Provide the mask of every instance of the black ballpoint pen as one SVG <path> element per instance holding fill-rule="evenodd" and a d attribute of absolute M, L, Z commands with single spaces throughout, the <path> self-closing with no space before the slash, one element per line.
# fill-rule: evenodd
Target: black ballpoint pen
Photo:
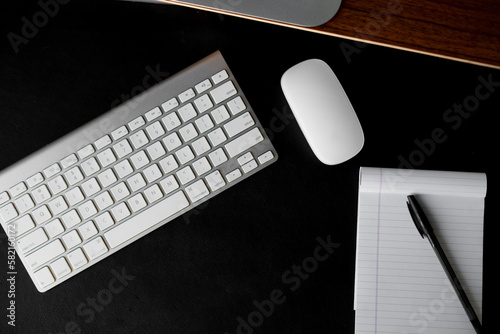
<path fill-rule="evenodd" d="M 429 241 L 455 291 L 458 296 L 461 303 L 464 308 L 466 313 L 476 332 L 477 333 L 482 333 L 482 326 L 467 296 L 443 250 L 433 231 L 432 227 L 424 212 L 414 195 L 409 195 L 407 203 L 410 214 L 414 223 L 422 238 L 426 237 Z"/>

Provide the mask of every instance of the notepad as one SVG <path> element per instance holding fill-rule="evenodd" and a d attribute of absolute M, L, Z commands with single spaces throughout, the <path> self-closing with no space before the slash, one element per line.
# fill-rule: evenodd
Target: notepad
<path fill-rule="evenodd" d="M 479 318 L 482 319 L 482 283 L 484 199 L 486 195 L 486 175 L 481 173 L 431 171 L 361 167 L 360 172 L 355 287 L 355 333 L 382 333 L 471 334 L 475 332 L 441 265 L 428 241 L 420 236 L 410 216 L 406 203 L 407 195 L 415 195 L 429 219 L 439 240 L 468 296 Z"/>

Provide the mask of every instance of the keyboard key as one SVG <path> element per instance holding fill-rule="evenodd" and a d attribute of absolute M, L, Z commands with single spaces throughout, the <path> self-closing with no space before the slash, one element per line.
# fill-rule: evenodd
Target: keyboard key
<path fill-rule="evenodd" d="M 16 185 L 12 187 L 9 189 L 10 193 L 13 198 L 21 194 L 27 190 L 26 184 L 23 182 L 21 182 Z"/>
<path fill-rule="evenodd" d="M 71 272 L 71 269 L 66 260 L 63 256 L 57 260 L 53 262 L 50 266 L 55 275 L 56 278 L 59 279 L 65 276 Z"/>
<path fill-rule="evenodd" d="M 246 105 L 245 104 L 240 96 L 238 96 L 227 103 L 228 106 L 233 116 L 245 110 L 246 109 Z"/>
<path fill-rule="evenodd" d="M 76 211 L 77 210 L 72 210 L 66 213 L 61 217 L 63 222 L 67 229 L 69 229 L 81 222 L 81 220 L 79 216 Z"/>
<path fill-rule="evenodd" d="M 0 194 L 0 205 L 6 203 L 9 199 L 10 201 L 10 197 L 9 194 L 5 191 L 1 193 Z"/>
<path fill-rule="evenodd" d="M 130 193 L 130 192 L 124 182 L 122 182 L 111 188 L 111 190 L 112 194 L 115 199 L 115 201 L 119 201 L 124 198 L 128 196 Z"/>
<path fill-rule="evenodd" d="M 148 183 L 151 183 L 155 181 L 161 177 L 163 175 L 162 174 L 157 164 L 154 164 L 148 167 L 143 171 L 144 175 L 145 176 Z"/>
<path fill-rule="evenodd" d="M 186 122 L 190 120 L 196 116 L 197 114 L 192 104 L 190 103 L 177 110 L 183 122 Z"/>
<path fill-rule="evenodd" d="M 161 116 L 162 113 L 159 107 L 156 107 L 151 110 L 147 112 L 146 112 L 145 116 L 148 122 L 157 118 L 160 116 Z"/>
<path fill-rule="evenodd" d="M 36 209 L 32 212 L 32 215 L 37 225 L 39 225 L 45 222 L 51 218 L 52 218 L 52 216 L 48 209 L 46 205 L 44 205 Z"/>
<path fill-rule="evenodd" d="M 113 152 L 110 148 L 107 149 L 97 155 L 98 159 L 100 164 L 103 168 L 108 166 L 117 160 Z"/>
<path fill-rule="evenodd" d="M 209 157 L 214 167 L 216 167 L 227 161 L 228 159 L 222 148 L 220 148 L 214 151 L 209 154 Z"/>
<path fill-rule="evenodd" d="M 45 225 L 45 229 L 50 238 L 52 238 L 64 232 L 65 231 L 63 226 L 60 220 L 58 219 L 56 219 L 50 222 Z"/>
<path fill-rule="evenodd" d="M 79 167 L 74 167 L 65 173 L 64 175 L 70 186 L 75 184 L 79 182 L 84 179 L 84 177 Z"/>
<path fill-rule="evenodd" d="M 199 113 L 202 113 L 208 110 L 212 107 L 213 107 L 213 103 L 212 102 L 207 94 L 205 94 L 195 100 L 194 102 L 197 109 Z"/>
<path fill-rule="evenodd" d="M 201 134 L 202 133 L 203 133 L 214 127 L 214 125 L 209 115 L 204 115 L 204 116 L 196 120 L 195 122 Z"/>
<path fill-rule="evenodd" d="M 195 86 L 195 90 L 196 90 L 198 94 L 200 94 L 208 89 L 212 87 L 212 84 L 211 84 L 209 79 L 206 79 Z"/>
<path fill-rule="evenodd" d="M 72 154 L 61 160 L 61 166 L 64 168 L 62 169 L 67 168 L 73 165 L 78 162 L 78 159 L 76 155 L 74 154 Z"/>
<path fill-rule="evenodd" d="M 37 281 L 40 285 L 43 288 L 55 282 L 55 280 L 51 272 L 48 267 L 45 267 L 40 270 L 34 273 L 35 277 Z"/>
<path fill-rule="evenodd" d="M 235 169 L 226 175 L 226 180 L 227 178 L 228 182 L 232 182 L 242 176 L 242 174 L 240 170 L 239 169 Z"/>
<path fill-rule="evenodd" d="M 110 144 L 111 144 L 112 140 L 110 136 L 109 135 L 105 135 L 94 142 L 94 144 L 97 150 L 100 150 Z"/>
<path fill-rule="evenodd" d="M 198 175 L 200 176 L 206 173 L 211 170 L 211 166 L 206 157 L 202 157 L 202 158 L 198 160 L 193 163 L 193 167 L 194 167 L 197 174 Z"/>
<path fill-rule="evenodd" d="M 27 211 L 35 206 L 35 204 L 29 194 L 26 194 L 16 200 L 15 203 L 18 210 L 20 214 L 21 214 Z"/>
<path fill-rule="evenodd" d="M 34 197 L 37 204 L 39 204 L 48 199 L 52 196 L 51 195 L 46 185 L 42 185 L 34 190 L 32 193 L 33 197 Z"/>
<path fill-rule="evenodd" d="M 242 168 L 244 173 L 247 173 L 254 169 L 258 167 L 258 165 L 256 161 L 255 160 L 251 160 L 251 161 L 243 165 Z"/>
<path fill-rule="evenodd" d="M 38 173 L 34 175 L 27 179 L 27 183 L 30 188 L 35 186 L 39 184 L 44 181 L 44 177 L 43 176 L 41 173 Z M 1 204 L 1 200 L 0 198 L 0 202 Z"/>
<path fill-rule="evenodd" d="M 48 203 L 52 213 L 54 214 L 52 215 L 57 215 L 62 212 L 68 209 L 68 205 L 62 195 L 58 197 Z"/>
<path fill-rule="evenodd" d="M 145 207 L 146 207 L 147 204 L 142 194 L 140 193 L 137 194 L 133 196 L 127 201 L 130 207 L 133 212 L 136 212 Z"/>
<path fill-rule="evenodd" d="M 114 145 L 113 148 L 117 155 L 118 159 L 120 159 L 129 154 L 133 151 L 133 150 L 127 139 L 123 139 L 123 140 Z"/>
<path fill-rule="evenodd" d="M 95 197 L 94 200 L 97 205 L 99 209 L 99 210 L 103 210 L 107 208 L 113 204 L 114 202 L 110 195 L 108 191 L 104 191 L 104 192 Z"/>
<path fill-rule="evenodd" d="M 127 182 L 132 192 L 134 192 L 140 189 L 146 185 L 146 180 L 145 182 L 144 178 L 141 173 L 138 173 L 127 179 Z"/>
<path fill-rule="evenodd" d="M 260 164 L 263 164 L 273 159 L 274 158 L 274 154 L 270 151 L 267 151 L 259 156 L 258 159 Z"/>
<path fill-rule="evenodd" d="M 160 165 L 164 173 L 167 174 L 176 169 L 177 167 L 178 169 L 178 164 L 173 155 L 170 155 L 160 161 Z"/>
<path fill-rule="evenodd" d="M 72 189 L 66 193 L 66 197 L 69 205 L 73 206 L 78 203 L 84 200 L 86 198 L 85 197 L 79 187 L 77 187 Z"/>
<path fill-rule="evenodd" d="M 226 185 L 226 184 L 220 172 L 216 171 L 211 173 L 205 178 L 208 183 L 211 190 L 215 191 L 221 188 Z"/>
<path fill-rule="evenodd" d="M 91 200 L 89 200 L 78 207 L 78 210 L 83 220 L 84 220 L 92 216 L 97 213 L 97 210 L 94 204 Z"/>
<path fill-rule="evenodd" d="M 191 123 L 188 124 L 180 129 L 179 130 L 179 134 L 180 132 L 182 139 L 185 141 L 183 142 L 188 142 L 195 138 L 198 134 L 193 124 Z"/>
<path fill-rule="evenodd" d="M 174 190 L 179 188 L 179 185 L 173 175 L 170 175 L 170 176 L 160 181 L 160 184 L 166 195 L 167 195 L 174 191 Z"/>
<path fill-rule="evenodd" d="M 197 140 L 192 143 L 192 146 L 198 156 L 203 154 L 204 153 L 209 151 L 211 147 L 206 138 L 207 137 L 201 137 L 201 138 Z"/>
<path fill-rule="evenodd" d="M 117 140 L 123 137 L 129 133 L 127 128 L 126 126 L 122 126 L 114 130 L 111 134 L 112 138 L 115 140 Z"/>
<path fill-rule="evenodd" d="M 120 203 L 120 204 L 112 208 L 111 211 L 115 219 L 115 221 L 119 222 L 120 221 L 127 217 L 131 214 L 129 209 L 128 208 L 125 203 Z"/>
<path fill-rule="evenodd" d="M 251 130 L 225 145 L 225 147 L 230 156 L 233 157 L 247 150 L 251 147 L 262 141 L 264 139 L 259 129 L 255 128 Z"/>
<path fill-rule="evenodd" d="M 146 130 L 151 140 L 153 140 L 165 134 L 165 129 L 164 131 L 163 127 L 159 121 L 156 122 L 150 125 L 146 128 Z"/>
<path fill-rule="evenodd" d="M 138 117 L 132 121 L 128 123 L 128 125 L 131 131 L 133 131 L 144 125 L 145 123 L 144 118 L 143 120 L 142 116 L 140 116 Z"/>
<path fill-rule="evenodd" d="M 68 254 L 68 259 L 74 269 L 76 269 L 88 263 L 88 261 L 83 252 L 81 248 L 79 248 L 75 250 Z"/>
<path fill-rule="evenodd" d="M 101 188 L 96 179 L 97 178 L 92 178 L 82 184 L 82 188 L 85 193 L 86 196 L 88 197 L 93 195 L 101 190 Z"/>
<path fill-rule="evenodd" d="M 77 153 L 80 159 L 83 159 L 89 156 L 95 152 L 95 151 L 94 147 L 90 144 L 80 149 Z"/>
<path fill-rule="evenodd" d="M 221 70 L 221 71 L 217 73 L 211 77 L 212 80 L 216 85 L 228 78 L 228 72 L 227 74 L 226 70 Z"/>
<path fill-rule="evenodd" d="M 181 184 L 185 184 L 195 179 L 195 176 L 190 166 L 187 166 L 177 172 L 176 174 Z"/>
<path fill-rule="evenodd" d="M 84 241 L 95 235 L 98 233 L 97 229 L 92 221 L 89 221 L 78 227 L 78 230 Z"/>
<path fill-rule="evenodd" d="M 216 105 L 223 101 L 236 94 L 238 92 L 237 91 L 232 81 L 229 81 L 210 91 L 210 94 Z"/>
<path fill-rule="evenodd" d="M 156 160 L 166 154 L 166 152 L 162 145 L 160 141 L 158 141 L 148 147 L 147 150 L 152 160 Z"/>
<path fill-rule="evenodd" d="M 55 175 L 61 171 L 60 165 L 56 163 L 52 165 L 45 169 L 44 169 L 43 173 L 45 174 L 46 178 L 49 178 Z"/>
<path fill-rule="evenodd" d="M 32 253 L 25 258 L 29 268 L 34 269 L 53 259 L 57 256 L 63 253 L 65 249 L 60 240 L 56 239 L 43 247 Z"/>
<path fill-rule="evenodd" d="M 119 177 L 119 178 L 123 178 L 128 175 L 132 173 L 134 169 L 133 168 L 128 160 L 123 160 L 123 161 L 117 164 L 116 164 L 114 168 L 117 173 Z"/>
<path fill-rule="evenodd" d="M 167 129 L 169 131 L 173 130 L 181 124 L 181 122 L 179 118 L 175 112 L 172 112 L 163 118 L 162 121 Z"/>
<path fill-rule="evenodd" d="M 222 143 L 228 139 L 221 128 L 217 128 L 217 129 L 209 133 L 208 136 L 211 142 L 213 147 L 220 145 Z"/>
<path fill-rule="evenodd" d="M 20 236 L 35 227 L 35 224 L 33 220 L 30 215 L 25 215 L 25 216 L 15 221 L 14 224 L 15 224 L 16 236 Z"/>
<path fill-rule="evenodd" d="M 176 156 L 181 165 L 182 165 L 193 159 L 194 159 L 194 155 L 189 146 L 185 146 L 177 151 L 175 153 Z"/>
<path fill-rule="evenodd" d="M 190 88 L 188 89 L 182 93 L 178 95 L 178 97 L 181 103 L 183 103 L 192 98 L 195 96 L 195 91 L 194 93 L 193 89 Z"/>
<path fill-rule="evenodd" d="M 254 159 L 253 154 L 250 152 L 248 152 L 238 158 L 237 160 L 240 165 L 241 166 L 250 161 Z"/>
<path fill-rule="evenodd" d="M 2 218 L 4 222 L 8 222 L 19 215 L 13 204 L 10 203 L 5 206 L 1 208 L 0 209 L 0 215 Z"/>
<path fill-rule="evenodd" d="M 140 148 L 148 143 L 149 141 L 146 135 L 143 130 L 142 130 L 133 134 L 130 138 L 131 142 L 132 140 L 132 144 L 136 149 Z"/>
<path fill-rule="evenodd" d="M 95 221 L 100 231 L 104 230 L 113 225 L 114 223 L 113 219 L 110 214 L 109 212 L 106 212 L 100 215 L 95 218 Z"/>
<path fill-rule="evenodd" d="M 153 203 L 163 197 L 163 195 L 158 185 L 156 184 L 148 188 L 144 191 L 144 193 L 149 203 Z"/>
<path fill-rule="evenodd" d="M 23 237 L 17 241 L 18 248 L 21 253 L 24 254 L 44 243 L 44 242 L 48 240 L 48 238 L 46 234 L 43 229 L 44 228 L 38 228 L 38 229 L 31 233 Z"/>
<path fill-rule="evenodd" d="M 230 118 L 230 116 L 225 106 L 223 105 L 215 109 L 211 112 L 212 117 L 213 117 L 217 124 L 219 124 Z"/>
<path fill-rule="evenodd" d="M 181 145 L 182 143 L 180 139 L 176 133 L 175 132 L 171 134 L 162 139 L 168 151 L 172 151 Z"/>
<path fill-rule="evenodd" d="M 251 116 L 249 112 L 247 112 L 242 115 L 230 121 L 224 125 L 224 128 L 229 136 L 229 137 L 233 137 L 238 134 L 247 129 L 253 126 L 255 123 Z"/>
<path fill-rule="evenodd" d="M 94 157 L 92 157 L 84 162 L 82 165 L 83 170 L 86 176 L 90 176 L 100 170 L 100 169 L 99 165 Z"/>
<path fill-rule="evenodd" d="M 193 203 L 198 201 L 205 197 L 210 193 L 208 189 L 202 179 L 200 179 L 192 184 L 186 188 L 186 192 L 190 199 Z"/>
<path fill-rule="evenodd" d="M 81 241 L 80 235 L 79 235 L 76 230 L 73 230 L 71 231 L 62 237 L 62 238 L 67 249 L 70 249 L 81 243 L 82 239 Z"/>
<path fill-rule="evenodd" d="M 139 151 L 139 152 L 131 156 L 130 160 L 135 168 L 135 169 L 139 169 L 145 166 L 149 163 L 149 159 L 144 151 Z"/>
<path fill-rule="evenodd" d="M 98 175 L 99 182 L 100 182 L 103 188 L 106 188 L 117 181 L 117 179 L 112 169 L 107 169 L 107 170 Z"/>
<path fill-rule="evenodd" d="M 68 187 L 66 183 L 61 175 L 60 175 L 55 178 L 49 181 L 48 184 L 52 194 L 55 195 L 59 193 L 68 188 Z"/>
<path fill-rule="evenodd" d="M 179 191 L 171 196 L 164 199 L 151 206 L 149 210 L 144 211 L 138 214 L 104 234 L 104 236 L 111 248 L 115 248 L 124 242 L 132 238 L 145 231 L 188 206 L 189 204 L 183 192 Z"/>
<path fill-rule="evenodd" d="M 108 251 L 108 249 L 103 240 L 101 237 L 97 237 L 83 246 L 83 248 L 85 252 L 89 258 L 89 260 L 93 260 L 102 255 Z"/>
<path fill-rule="evenodd" d="M 177 107 L 179 104 L 176 98 L 172 98 L 162 104 L 162 107 L 165 112 L 167 112 Z"/>

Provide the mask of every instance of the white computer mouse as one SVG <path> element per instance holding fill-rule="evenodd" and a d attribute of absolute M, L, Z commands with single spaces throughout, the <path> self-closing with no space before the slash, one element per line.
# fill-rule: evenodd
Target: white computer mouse
<path fill-rule="evenodd" d="M 342 86 L 333 71 L 324 61 L 317 59 L 310 59 L 293 66 L 282 75 L 281 86 L 286 99 L 308 143 L 319 160 L 325 164 L 330 165 L 340 164 L 353 157 L 362 149 L 364 142 L 364 134 L 357 116 Z"/>

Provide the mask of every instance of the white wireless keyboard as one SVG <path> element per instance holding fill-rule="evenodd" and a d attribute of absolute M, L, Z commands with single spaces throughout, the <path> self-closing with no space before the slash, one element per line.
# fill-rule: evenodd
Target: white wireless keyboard
<path fill-rule="evenodd" d="M 110 111 L 0 172 L 0 222 L 6 233 L 11 247 L 15 247 L 17 257 L 22 261 L 38 290 L 44 292 L 86 269 L 92 265 L 269 165 L 277 159 L 277 154 L 221 54 L 216 52 L 124 104 Z"/>

